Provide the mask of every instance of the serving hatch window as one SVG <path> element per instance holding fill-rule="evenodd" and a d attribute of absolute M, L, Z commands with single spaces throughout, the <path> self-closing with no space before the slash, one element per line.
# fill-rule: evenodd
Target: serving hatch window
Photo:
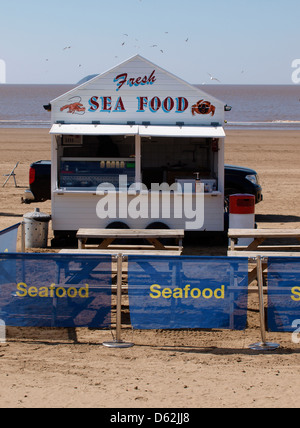
<path fill-rule="evenodd" d="M 201 179 L 215 179 L 217 182 L 217 153 L 213 151 L 212 146 L 213 139 L 209 138 L 175 137 L 143 137 L 141 146 L 142 162 L 142 174 L 143 182 L 148 187 L 154 182 L 165 182 L 170 185 L 181 179 L 194 180 L 198 177 Z"/>
<path fill-rule="evenodd" d="M 61 156 L 84 157 L 133 157 L 135 154 L 135 140 L 134 136 L 123 136 L 95 135 L 97 136 L 83 135 L 76 136 L 62 135 L 62 145 Z"/>
<path fill-rule="evenodd" d="M 114 185 L 116 189 L 119 187 L 119 175 L 126 175 L 128 186 L 135 182 L 135 136 L 129 136 L 87 135 L 77 136 L 62 135 L 59 140 L 57 145 L 58 149 L 58 184 L 59 188 L 77 190 L 96 190 L 99 184 L 106 182 Z"/>

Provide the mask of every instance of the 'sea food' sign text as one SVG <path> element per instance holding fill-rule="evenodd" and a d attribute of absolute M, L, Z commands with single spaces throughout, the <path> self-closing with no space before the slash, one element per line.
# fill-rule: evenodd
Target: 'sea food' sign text
<path fill-rule="evenodd" d="M 178 96 L 175 95 L 163 96 L 155 94 L 155 92 L 150 95 L 143 94 L 135 97 L 136 98 L 128 97 L 128 91 L 126 96 L 115 96 L 111 95 L 95 94 L 88 99 L 88 106 L 83 104 L 82 97 L 71 97 L 72 102 L 61 107 L 60 111 L 66 111 L 67 113 L 83 115 L 87 112 L 92 113 L 125 113 L 130 109 L 134 109 L 136 113 L 143 113 L 147 112 L 154 113 L 160 112 L 165 113 L 183 113 L 189 110 L 193 116 L 202 115 L 215 115 L 216 107 L 209 102 L 203 99 L 191 102 L 184 95 Z M 131 88 L 153 86 L 158 80 L 154 69 L 149 75 L 133 77 L 129 77 L 128 73 L 120 73 L 112 79 L 117 93 L 122 89 Z M 74 98 L 78 99 L 74 102 Z"/>

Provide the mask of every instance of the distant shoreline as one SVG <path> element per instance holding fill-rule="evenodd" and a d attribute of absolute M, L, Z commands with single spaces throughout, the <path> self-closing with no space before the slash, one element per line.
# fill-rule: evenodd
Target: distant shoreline
<path fill-rule="evenodd" d="M 223 126 L 225 131 L 241 130 L 248 131 L 261 131 L 265 130 L 270 131 L 300 131 L 300 121 L 275 121 L 273 122 L 229 122 Z M 12 120 L 0 119 L 0 130 L 3 129 L 51 129 L 51 121 L 16 120 Z"/>

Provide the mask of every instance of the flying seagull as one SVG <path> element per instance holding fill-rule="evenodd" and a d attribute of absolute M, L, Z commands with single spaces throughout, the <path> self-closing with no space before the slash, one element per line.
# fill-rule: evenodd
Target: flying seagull
<path fill-rule="evenodd" d="M 215 77 L 214 77 L 209 73 L 207 74 L 210 76 L 210 80 L 214 80 L 220 82 L 220 80 Z"/>

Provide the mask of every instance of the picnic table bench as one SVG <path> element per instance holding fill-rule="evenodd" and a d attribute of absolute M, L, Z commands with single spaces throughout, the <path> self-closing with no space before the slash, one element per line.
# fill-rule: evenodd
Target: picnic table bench
<path fill-rule="evenodd" d="M 260 246 L 264 241 L 268 239 L 272 239 L 293 238 L 300 241 L 300 233 L 300 229 L 278 229 L 274 228 L 274 229 L 267 228 L 265 229 L 228 229 L 228 236 L 230 240 L 230 244 L 229 248 L 228 255 L 235 255 L 236 251 L 243 253 L 250 252 L 254 255 L 267 255 L 268 252 L 274 255 L 273 252 L 278 253 L 275 255 L 281 255 L 280 252 L 284 252 L 283 256 L 292 253 L 291 251 L 285 253 L 285 251 L 293 249 L 295 250 L 299 250 L 299 256 L 300 254 L 300 242 L 298 246 L 290 245 L 286 245 L 282 246 L 276 244 L 272 246 Z M 236 246 L 239 238 L 253 238 L 253 241 L 247 246 L 240 247 Z M 297 253 L 293 252 L 293 256 Z"/>
<path fill-rule="evenodd" d="M 128 268 L 127 264 L 128 256 L 133 255 L 165 256 L 180 256 L 182 252 L 182 249 L 173 250 L 167 249 L 169 250 L 157 250 L 153 248 L 149 249 L 108 249 L 102 249 L 89 248 L 85 249 L 62 249 L 58 252 L 61 254 L 71 255 L 73 254 L 78 255 L 82 254 L 87 255 L 85 254 L 92 255 L 102 255 L 100 254 L 110 255 L 116 257 L 121 253 L 124 261 L 125 261 L 125 265 L 123 268 L 123 272 L 126 273 Z M 112 273 L 116 273 L 115 268 L 112 268 Z"/>
<path fill-rule="evenodd" d="M 181 250 L 158 250 L 152 249 L 148 250 L 132 249 L 92 249 L 61 249 L 58 253 L 65 254 L 106 254 L 118 256 L 116 255 L 121 254 L 124 256 L 133 255 L 156 255 L 161 256 L 166 255 L 171 256 L 176 255 L 181 255 Z"/>
<path fill-rule="evenodd" d="M 230 240 L 230 244 L 228 250 L 227 255 L 233 257 L 247 257 L 249 261 L 254 260 L 259 256 L 262 258 L 262 270 L 264 274 L 266 274 L 268 265 L 267 260 L 268 257 L 300 257 L 300 242 L 299 245 L 279 245 L 275 243 L 275 245 L 261 245 L 265 240 L 280 239 L 292 238 L 300 241 L 300 234 L 300 229 L 280 229 L 282 228 L 275 229 L 266 228 L 264 229 L 229 229 L 228 236 Z M 257 268 L 255 264 L 253 266 L 249 263 L 248 281 L 249 285 L 257 276 Z M 237 243 L 239 238 L 253 238 L 253 241 L 247 246 L 238 246 Z"/>
<path fill-rule="evenodd" d="M 95 239 L 100 239 L 104 240 L 97 246 L 98 250 L 117 250 L 123 247 L 119 245 L 110 246 L 115 239 L 146 239 L 151 245 L 144 246 L 145 251 L 151 249 L 165 251 L 182 251 L 182 243 L 184 236 L 184 230 L 180 229 L 99 229 L 88 229 L 80 228 L 76 235 L 78 239 L 78 249 L 85 249 L 87 240 L 90 238 Z M 165 246 L 159 239 L 176 239 L 178 246 Z M 136 249 L 144 250 L 139 245 L 131 245 L 129 250 L 138 250 Z"/>

